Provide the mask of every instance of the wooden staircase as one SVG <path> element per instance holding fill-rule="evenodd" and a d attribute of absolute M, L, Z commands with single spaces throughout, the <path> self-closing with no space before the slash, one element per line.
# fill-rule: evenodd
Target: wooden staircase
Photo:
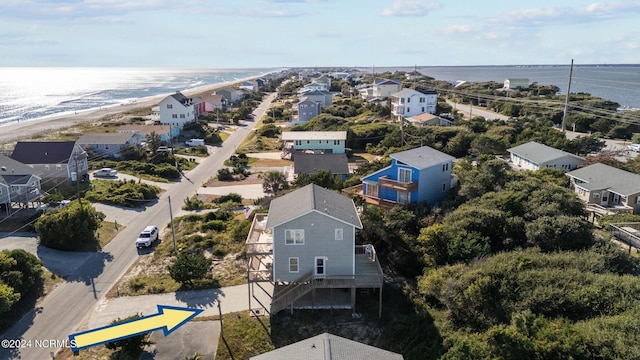
<path fill-rule="evenodd" d="M 275 314 L 291 306 L 297 300 L 314 289 L 313 272 L 309 271 L 301 276 L 301 277 L 294 282 L 288 285 L 277 285 L 271 305 L 271 314 Z"/>

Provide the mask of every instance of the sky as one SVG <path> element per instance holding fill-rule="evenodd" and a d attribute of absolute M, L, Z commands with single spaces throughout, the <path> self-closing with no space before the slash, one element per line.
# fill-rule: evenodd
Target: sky
<path fill-rule="evenodd" d="M 0 66 L 146 67 L 197 68 L 329 67 L 503 65 L 568 64 L 573 58 L 577 64 L 636 64 L 640 58 L 640 0 L 595 1 L 573 0 L 490 0 L 486 1 L 470 0 L 424 1 L 409 0 L 0 0 Z"/>

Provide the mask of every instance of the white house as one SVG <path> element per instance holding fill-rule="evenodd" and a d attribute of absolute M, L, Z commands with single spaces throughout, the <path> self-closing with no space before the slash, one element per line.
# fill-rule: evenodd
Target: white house
<path fill-rule="evenodd" d="M 545 145 L 532 141 L 506 150 L 510 153 L 510 162 L 524 170 L 537 170 L 541 168 L 555 168 L 567 170 L 572 170 L 587 160 L 579 156 Z"/>
<path fill-rule="evenodd" d="M 400 119 L 414 116 L 420 114 L 425 113 L 435 114 L 437 102 L 437 94 L 434 90 L 427 93 L 423 93 L 412 89 L 405 88 L 391 95 L 392 114 Z"/>
<path fill-rule="evenodd" d="M 402 89 L 402 84 L 398 81 L 394 80 L 382 79 L 375 79 L 372 89 L 372 97 L 378 97 L 383 98 L 388 97 Z"/>
<path fill-rule="evenodd" d="M 503 84 L 504 89 L 528 88 L 529 86 L 529 79 L 525 78 L 508 78 L 504 80 L 504 86 Z"/>
<path fill-rule="evenodd" d="M 179 92 L 168 96 L 161 101 L 159 106 L 160 118 L 160 124 L 169 125 L 182 130 L 185 124 L 196 120 L 198 115 L 196 105 L 192 99 L 188 98 Z"/>

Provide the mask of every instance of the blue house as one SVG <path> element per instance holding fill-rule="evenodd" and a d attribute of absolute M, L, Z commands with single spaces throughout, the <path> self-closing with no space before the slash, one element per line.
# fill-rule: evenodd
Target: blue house
<path fill-rule="evenodd" d="M 451 174 L 454 157 L 441 152 L 427 146 L 417 148 L 390 155 L 392 159 L 391 165 L 363 178 L 362 194 L 367 202 L 384 206 L 401 205 L 405 206 L 425 201 L 430 205 L 434 205 L 444 199 L 451 187 Z"/>

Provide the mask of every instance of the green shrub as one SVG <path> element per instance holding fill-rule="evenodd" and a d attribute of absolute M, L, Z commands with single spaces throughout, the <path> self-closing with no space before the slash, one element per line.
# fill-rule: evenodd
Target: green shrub
<path fill-rule="evenodd" d="M 225 228 L 225 222 L 221 220 L 211 220 L 201 225 L 201 231 L 205 232 L 208 231 L 223 231 Z"/>
<path fill-rule="evenodd" d="M 218 204 L 223 203 L 230 201 L 237 203 L 241 203 L 242 201 L 242 197 L 240 194 L 234 193 L 228 193 L 230 194 L 223 195 L 218 198 L 214 199 L 213 202 Z"/>
<path fill-rule="evenodd" d="M 223 181 L 228 181 L 233 180 L 233 176 L 231 172 L 228 168 L 222 168 L 218 170 L 217 175 L 218 180 Z"/>

